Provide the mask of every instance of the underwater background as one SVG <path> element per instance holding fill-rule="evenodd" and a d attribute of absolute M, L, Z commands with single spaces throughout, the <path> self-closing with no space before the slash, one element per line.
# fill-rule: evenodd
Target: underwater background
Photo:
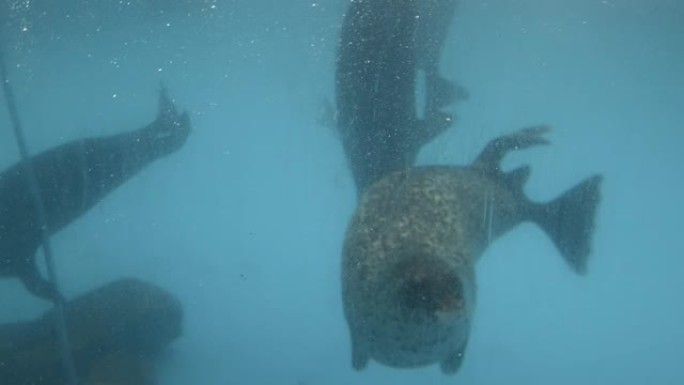
<path fill-rule="evenodd" d="M 467 164 L 494 137 L 530 125 L 550 123 L 552 145 L 519 152 L 505 158 L 506 169 L 529 163 L 533 171 L 525 191 L 532 200 L 548 201 L 590 174 L 601 173 L 605 176 L 588 275 L 573 275 L 548 238 L 535 225 L 523 224 L 492 244 L 477 266 L 478 301 L 464 365 L 456 376 L 444 376 L 436 366 L 408 370 L 388 368 L 373 362 L 361 373 L 350 368 L 350 342 L 341 304 L 340 263 L 343 235 L 356 203 L 355 190 L 337 133 L 321 122 L 321 104 L 334 98 L 334 63 L 339 29 L 348 1 L 338 0 L 34 1 L 2 0 L 0 10 L 5 58 L 32 154 L 81 137 L 112 134 L 142 127 L 154 119 L 162 82 L 180 107 L 189 110 L 194 128 L 183 149 L 152 164 L 52 239 L 62 291 L 68 299 L 121 277 L 135 277 L 157 284 L 180 298 L 184 309 L 183 335 L 171 344 L 157 366 L 160 385 L 245 383 L 252 384 L 614 384 L 680 384 L 684 379 L 680 366 L 684 351 L 684 244 L 683 240 L 684 142 L 684 3 L 674 0 L 562 0 L 461 1 L 441 61 L 442 72 L 468 89 L 470 98 L 452 109 L 458 123 L 422 150 L 418 164 Z M 0 279 L 0 323 L 32 319 L 51 307 L 27 292 L 17 279 Z M 0 108 L 0 166 L 3 170 L 20 160 L 5 107 Z"/>

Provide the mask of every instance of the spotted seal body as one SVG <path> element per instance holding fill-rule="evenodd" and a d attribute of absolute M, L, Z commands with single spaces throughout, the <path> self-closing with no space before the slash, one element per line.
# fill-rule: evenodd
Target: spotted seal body
<path fill-rule="evenodd" d="M 531 220 L 538 224 L 549 234 L 570 266 L 579 273 L 585 272 L 601 176 L 595 176 L 581 183 L 550 203 L 544 204 L 532 203 L 523 194 L 522 187 L 529 173 L 527 166 L 504 174 L 498 167 L 502 157 L 510 150 L 546 143 L 542 136 L 547 128 L 537 127 L 493 140 L 473 164 L 467 167 L 437 166 L 411 168 L 390 174 L 371 186 L 363 196 L 348 228 L 344 245 L 342 273 L 344 310 L 351 334 L 353 366 L 358 369 L 364 368 L 370 358 L 393 367 L 415 367 L 439 362 L 444 373 L 455 373 L 461 365 L 467 344 L 476 291 L 474 266 L 490 242 L 523 221 Z"/>
<path fill-rule="evenodd" d="M 45 210 L 48 235 L 54 234 L 81 216 L 112 191 L 136 174 L 153 161 L 176 151 L 184 144 L 191 128 L 188 115 L 177 113 L 175 107 L 163 89 L 160 98 L 160 109 L 156 120 L 140 129 L 112 136 L 82 139 L 64 144 L 36 155 L 31 159 Z M 62 299 L 52 285 L 40 275 L 36 265 L 35 254 L 41 242 L 41 228 L 38 222 L 24 165 L 19 163 L 0 173 L 0 277 L 19 277 L 29 291 L 38 296 L 49 300 Z"/>

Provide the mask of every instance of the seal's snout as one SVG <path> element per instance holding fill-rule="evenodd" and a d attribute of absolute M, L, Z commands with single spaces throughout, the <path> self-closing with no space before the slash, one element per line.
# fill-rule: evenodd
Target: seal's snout
<path fill-rule="evenodd" d="M 411 312 L 418 312 L 430 318 L 435 318 L 441 321 L 447 321 L 461 315 L 466 311 L 463 284 L 459 276 L 442 261 L 435 258 L 417 258 L 403 265 L 403 278 L 398 288 L 398 299 L 400 307 Z"/>

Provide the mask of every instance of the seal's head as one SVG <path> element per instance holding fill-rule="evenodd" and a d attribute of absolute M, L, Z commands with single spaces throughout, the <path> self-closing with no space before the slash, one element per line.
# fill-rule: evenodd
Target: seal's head
<path fill-rule="evenodd" d="M 403 315 L 413 319 L 417 317 L 430 322 L 444 322 L 448 323 L 456 318 L 461 318 L 467 316 L 468 308 L 467 298 L 464 280 L 456 270 L 441 259 L 430 256 L 413 256 L 395 265 L 394 274 L 396 301 Z"/>
<path fill-rule="evenodd" d="M 361 300 L 364 305 L 363 328 L 369 347 L 370 356 L 382 363 L 396 367 L 416 367 L 436 362 L 444 362 L 457 349 L 463 348 L 467 341 L 474 297 L 474 290 L 471 269 L 452 264 L 454 262 L 426 253 L 409 253 L 400 251 L 401 256 L 395 255 L 394 263 L 382 272 L 377 281 L 376 296 Z"/>

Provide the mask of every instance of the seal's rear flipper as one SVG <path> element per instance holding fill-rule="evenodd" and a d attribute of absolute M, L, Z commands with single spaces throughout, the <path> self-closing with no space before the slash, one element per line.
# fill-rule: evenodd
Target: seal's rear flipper
<path fill-rule="evenodd" d="M 156 120 L 149 126 L 148 135 L 148 140 L 153 151 L 159 155 L 165 155 L 173 152 L 180 148 L 185 142 L 191 129 L 191 125 L 190 118 L 187 112 L 179 114 L 174 103 L 169 96 L 166 88 L 162 86 L 159 97 L 159 110 Z"/>
<path fill-rule="evenodd" d="M 590 251 L 596 211 L 600 200 L 600 187 L 602 176 L 596 175 L 589 178 L 571 189 L 555 200 L 546 204 L 533 204 L 532 215 L 532 220 L 539 224 L 550 237 L 564 258 L 575 272 L 582 274 L 586 273 L 588 258 Z"/>
<path fill-rule="evenodd" d="M 159 109 L 157 117 L 157 121 L 161 123 L 162 126 L 171 123 L 177 119 L 178 114 L 175 106 L 171 98 L 169 97 L 167 88 L 162 85 L 160 90 L 159 99 Z"/>

